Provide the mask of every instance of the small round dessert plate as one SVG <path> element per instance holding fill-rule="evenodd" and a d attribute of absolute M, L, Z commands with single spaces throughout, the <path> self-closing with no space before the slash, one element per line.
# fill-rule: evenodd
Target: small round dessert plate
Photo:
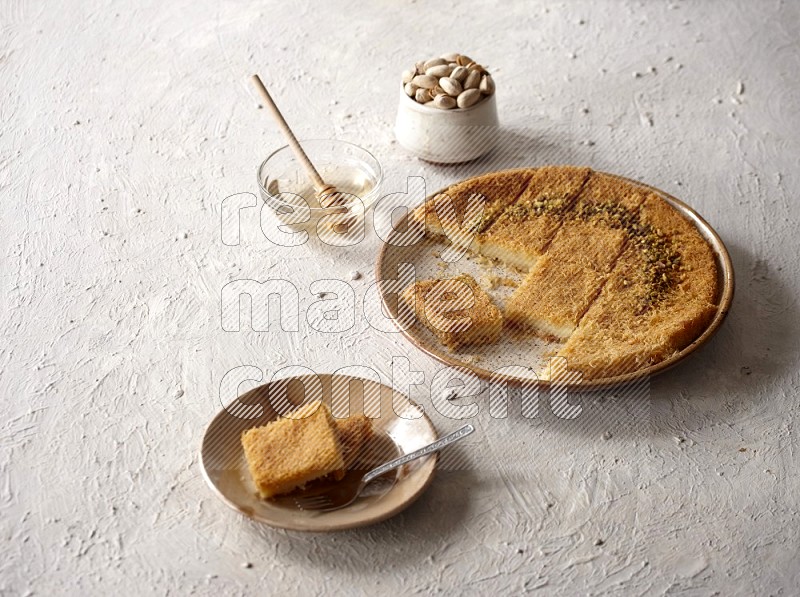
<path fill-rule="evenodd" d="M 333 490 L 337 483 L 347 483 L 351 472 L 340 482 L 311 482 L 307 488 L 278 498 L 262 499 L 258 494 L 249 473 L 241 442 L 242 431 L 265 425 L 302 404 L 319 399 L 331 408 L 334 417 L 345 417 L 363 413 L 370 417 L 374 433 L 373 442 L 368 451 L 377 464 L 414 451 L 436 440 L 438 434 L 423 409 L 403 395 L 378 381 L 340 375 L 314 374 L 272 381 L 248 391 L 216 415 L 206 430 L 202 443 L 200 457 L 204 477 L 214 492 L 230 507 L 256 521 L 284 529 L 321 532 L 342 530 L 377 523 L 399 513 L 417 499 L 432 480 L 438 457 L 433 454 L 405 464 L 390 478 L 376 482 L 376 489 L 358 498 L 353 504 L 334 511 L 304 510 L 297 506 L 298 498 Z M 364 471 L 352 471 L 352 476 L 357 482 Z"/>

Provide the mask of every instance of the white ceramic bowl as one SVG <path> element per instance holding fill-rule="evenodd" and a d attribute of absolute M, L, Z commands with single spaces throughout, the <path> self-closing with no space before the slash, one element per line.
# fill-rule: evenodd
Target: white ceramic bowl
<path fill-rule="evenodd" d="M 395 134 L 401 146 L 424 160 L 442 163 L 459 163 L 475 159 L 485 154 L 495 146 L 499 125 L 496 104 L 496 94 L 487 97 L 471 107 L 462 109 L 443 110 L 418 103 L 401 91 L 395 129 Z"/>

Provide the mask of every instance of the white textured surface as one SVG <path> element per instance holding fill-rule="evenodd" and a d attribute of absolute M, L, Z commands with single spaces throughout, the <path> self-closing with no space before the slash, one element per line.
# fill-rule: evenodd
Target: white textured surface
<path fill-rule="evenodd" d="M 348 591 L 391 594 L 462 590 L 482 594 L 542 587 L 545 594 L 597 593 L 792 594 L 798 587 L 798 340 L 800 145 L 800 8 L 791 1 L 528 3 L 497 8 L 463 4 L 381 2 L 367 8 L 354 1 L 326 3 L 149 2 L 136 8 L 90 0 L 49 4 L 12 0 L 0 6 L 0 196 L 2 296 L 0 362 L 0 593 L 138 594 Z M 270 375 L 281 366 L 303 364 L 325 371 L 361 363 L 387 374 L 391 356 L 406 354 L 429 381 L 438 366 L 394 337 L 369 329 L 359 308 L 354 329 L 341 336 L 320 334 L 301 321 L 301 333 L 223 332 L 219 320 L 220 290 L 229 279 L 284 277 L 296 283 L 306 306 L 313 300 L 307 286 L 317 278 L 349 279 L 351 269 L 366 275 L 354 283 L 359 299 L 371 281 L 375 238 L 354 250 L 321 251 L 313 247 L 278 251 L 259 235 L 256 217 L 243 225 L 241 246 L 227 247 L 220 240 L 220 205 L 227 194 L 255 190 L 254 167 L 281 140 L 245 84 L 250 71 L 260 70 L 291 122 L 307 137 L 337 137 L 364 144 L 385 163 L 388 190 L 400 190 L 406 175 L 423 174 L 436 184 L 470 172 L 420 166 L 391 143 L 399 72 L 417 57 L 457 49 L 490 66 L 497 79 L 500 117 L 518 132 L 509 165 L 580 162 L 647 181 L 690 202 L 715 226 L 730 248 L 739 279 L 733 314 L 713 342 L 682 367 L 654 380 L 646 414 L 601 426 L 540 418 L 478 419 L 481 436 L 462 449 L 470 469 L 442 473 L 424 497 L 403 515 L 373 528 L 333 535 L 300 535 L 260 527 L 230 511 L 210 494 L 200 476 L 196 452 L 204 426 L 218 409 L 220 378 L 235 365 L 256 365 Z M 436 415 L 441 430 L 456 424 Z"/>

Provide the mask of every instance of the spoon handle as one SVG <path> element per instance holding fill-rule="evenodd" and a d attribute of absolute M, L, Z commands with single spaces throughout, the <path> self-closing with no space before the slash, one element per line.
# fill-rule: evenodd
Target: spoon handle
<path fill-rule="evenodd" d="M 366 484 L 383 474 L 399 467 L 406 463 L 440 450 L 445 447 L 473 433 L 475 429 L 473 425 L 467 424 L 459 429 L 426 446 L 415 451 L 404 455 L 377 467 L 366 474 L 363 478 L 363 483 Z"/>
<path fill-rule="evenodd" d="M 312 182 L 317 192 L 319 193 L 331 186 L 326 184 L 308 157 L 266 88 L 258 75 L 253 74 L 251 80 L 266 106 L 273 117 L 299 162 L 301 163 Z"/>

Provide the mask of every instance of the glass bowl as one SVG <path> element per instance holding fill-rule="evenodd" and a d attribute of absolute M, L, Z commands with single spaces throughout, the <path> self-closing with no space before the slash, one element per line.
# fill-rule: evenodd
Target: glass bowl
<path fill-rule="evenodd" d="M 288 145 L 280 148 L 272 153 L 262 162 L 257 171 L 258 184 L 262 200 L 271 208 L 281 224 L 296 230 L 317 230 L 323 218 L 331 222 L 336 214 L 345 214 L 350 222 L 362 218 L 378 199 L 382 180 L 382 170 L 379 162 L 369 151 L 352 143 L 339 140 L 312 139 L 299 141 L 310 160 L 326 183 L 336 186 L 337 190 L 347 194 L 347 202 L 342 206 L 326 208 L 321 207 L 313 187 L 305 171 Z"/>

